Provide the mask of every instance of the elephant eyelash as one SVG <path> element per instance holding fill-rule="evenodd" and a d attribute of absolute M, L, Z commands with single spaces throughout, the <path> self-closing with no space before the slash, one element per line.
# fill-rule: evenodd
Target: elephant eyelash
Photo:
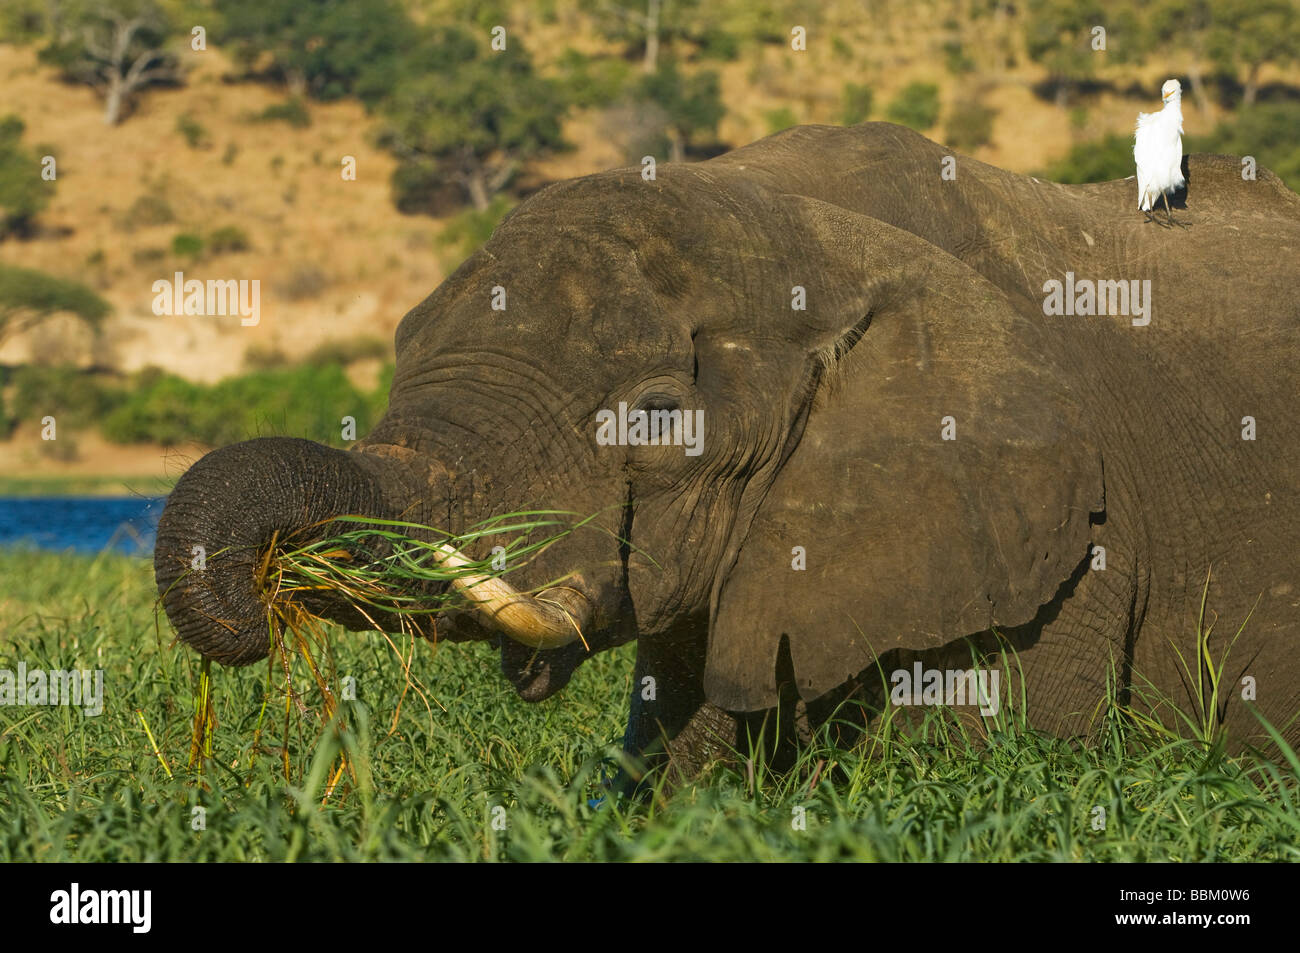
<path fill-rule="evenodd" d="M 826 370 L 833 370 L 849 354 L 866 333 L 874 316 L 874 311 L 868 311 L 865 315 L 845 330 L 832 342 L 828 345 L 818 349 L 817 354 L 818 360 Z"/>
<path fill-rule="evenodd" d="M 657 394 L 644 397 L 636 403 L 634 410 L 656 411 L 675 410 L 680 409 L 680 405 L 676 398 L 668 395 L 661 395 Z"/>

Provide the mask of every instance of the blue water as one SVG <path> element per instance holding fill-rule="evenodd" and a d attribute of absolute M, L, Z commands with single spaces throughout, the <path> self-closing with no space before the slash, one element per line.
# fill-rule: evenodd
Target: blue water
<path fill-rule="evenodd" d="M 157 497 L 95 497 L 50 496 L 46 497 L 0 497 L 0 546 L 24 546 L 56 551 L 73 550 L 86 553 L 98 553 L 106 549 L 134 555 L 149 555 L 153 552 L 156 526 L 165 498 Z"/>

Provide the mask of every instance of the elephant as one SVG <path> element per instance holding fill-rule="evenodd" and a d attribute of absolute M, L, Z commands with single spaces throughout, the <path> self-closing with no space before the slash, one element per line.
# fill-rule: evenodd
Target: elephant
<path fill-rule="evenodd" d="M 892 700 L 897 675 L 959 664 L 973 652 L 1011 681 L 1030 726 L 1064 737 L 1087 736 L 1107 695 L 1170 724 L 1172 708 L 1142 701 L 1154 690 L 1183 710 L 1205 709 L 1197 641 L 1219 667 L 1211 717 L 1237 746 L 1267 743 L 1258 712 L 1293 746 L 1300 740 L 1300 413 L 1300 199 L 1264 168 L 1248 179 L 1237 157 L 1193 154 L 1184 159 L 1184 230 L 1153 228 L 1132 212 L 1132 181 L 1066 186 L 991 167 L 888 122 L 848 127 L 800 125 L 704 162 L 611 170 L 549 185 L 514 207 L 487 242 L 401 320 L 387 415 L 349 451 L 292 438 L 258 438 L 208 452 L 174 485 L 157 529 L 155 581 L 179 638 L 215 662 L 242 666 L 267 656 L 267 630 L 250 571 L 274 538 L 320 534 L 338 514 L 405 519 L 459 533 L 489 517 L 533 508 L 594 515 L 590 527 L 543 550 L 493 604 L 470 605 L 439 616 L 438 639 L 495 641 L 503 674 L 528 702 L 555 695 L 590 654 L 637 640 L 625 750 L 692 773 L 772 723 L 773 736 L 795 744 L 853 697 Z M 347 605 L 322 595 L 319 611 L 353 628 L 366 626 Z M 228 555 L 188 573 L 193 546 Z M 633 425 L 658 413 L 663 428 L 652 441 Z"/>

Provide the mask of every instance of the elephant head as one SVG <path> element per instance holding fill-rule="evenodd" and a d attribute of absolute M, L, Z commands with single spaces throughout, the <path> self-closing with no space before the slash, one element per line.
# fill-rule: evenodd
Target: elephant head
<path fill-rule="evenodd" d="M 411 520 L 456 532 L 494 515 L 536 508 L 592 515 L 591 524 L 548 548 L 516 576 L 519 591 L 561 578 L 549 598 L 524 599 L 513 622 L 495 611 L 455 614 L 439 631 L 458 639 L 501 638 L 503 668 L 524 698 L 539 699 L 559 689 L 587 653 L 635 638 L 656 643 L 695 633 L 704 696 L 726 710 L 753 711 L 776 703 L 776 657 L 786 643 L 800 695 L 810 699 L 841 683 L 891 648 L 928 648 L 997 625 L 1015 626 L 1032 620 L 1087 556 L 1091 518 L 1103 508 L 1102 466 L 1061 368 L 1071 360 L 1060 341 L 1023 315 L 997 286 L 920 238 L 880 220 L 747 174 L 744 162 L 731 157 L 699 165 L 667 165 L 649 182 L 636 170 L 618 170 L 550 186 L 511 212 L 488 243 L 403 319 L 396 336 L 397 362 L 387 415 L 350 453 L 289 439 L 258 439 L 212 452 L 185 474 L 169 498 L 159 529 L 155 571 L 168 613 L 182 639 L 218 662 L 246 665 L 267 653 L 265 623 L 252 588 L 252 567 L 274 537 L 323 535 L 331 518 L 346 513 Z M 230 554 L 201 574 L 188 571 L 195 546 Z M 585 638 L 553 649 L 570 617 L 578 620 Z M 353 624 L 346 607 L 324 603 L 321 610 Z M 643 440 L 647 420 L 662 424 L 656 441 Z"/>

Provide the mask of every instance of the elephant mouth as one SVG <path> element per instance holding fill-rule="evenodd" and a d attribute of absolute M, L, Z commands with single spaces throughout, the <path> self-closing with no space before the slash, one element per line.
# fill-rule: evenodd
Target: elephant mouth
<path fill-rule="evenodd" d="M 549 651 L 537 650 L 502 635 L 500 639 L 500 662 L 502 674 L 512 685 L 521 699 L 530 702 L 540 701 L 559 691 L 567 685 L 573 673 L 586 657 L 588 653 L 581 642 L 575 642 L 561 648 Z"/>
<path fill-rule="evenodd" d="M 554 649 L 544 649 L 523 643 L 493 628 L 474 613 L 464 610 L 449 610 L 438 616 L 437 639 L 452 642 L 490 642 L 500 650 L 500 667 L 503 677 L 511 684 L 522 699 L 531 702 L 543 700 L 565 687 L 576 669 L 588 656 L 588 649 L 580 639 Z M 595 633 L 599 639 L 604 633 Z"/>

